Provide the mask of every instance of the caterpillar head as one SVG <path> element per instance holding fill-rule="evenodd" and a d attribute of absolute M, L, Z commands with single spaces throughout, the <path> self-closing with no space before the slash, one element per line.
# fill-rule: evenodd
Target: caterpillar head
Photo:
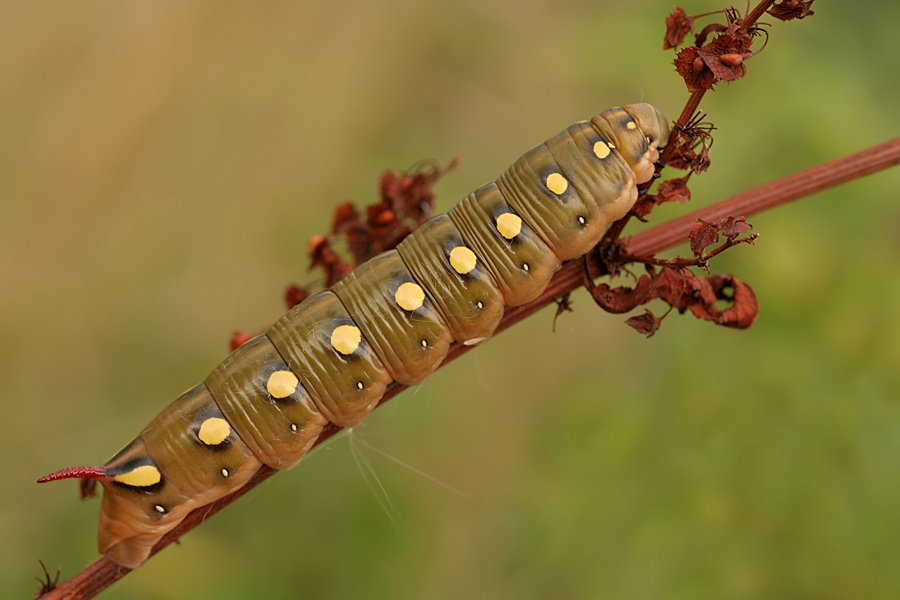
<path fill-rule="evenodd" d="M 659 150 L 668 142 L 669 128 L 666 118 L 660 111 L 650 104 L 632 104 L 624 107 L 610 109 L 594 117 L 591 122 L 599 131 L 613 142 L 619 152 L 635 173 L 637 183 L 643 183 L 652 179 L 655 169 L 655 164 L 659 158 Z"/>
<path fill-rule="evenodd" d="M 655 150 L 664 148 L 668 142 L 669 132 L 669 126 L 666 118 L 659 109 L 652 105 L 644 103 L 624 106 L 624 110 L 634 118 L 641 130 L 647 138 L 649 146 Z"/>

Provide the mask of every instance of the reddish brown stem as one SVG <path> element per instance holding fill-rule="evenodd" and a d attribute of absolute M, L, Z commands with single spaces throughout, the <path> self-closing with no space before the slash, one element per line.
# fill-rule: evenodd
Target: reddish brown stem
<path fill-rule="evenodd" d="M 686 241 L 697 219 L 714 222 L 731 215 L 749 216 L 779 205 L 900 163 L 900 137 L 888 142 L 846 157 L 829 162 L 740 194 L 623 240 L 624 250 L 629 255 L 648 256 L 676 246 Z M 130 571 L 102 558 L 61 586 L 42 596 L 42 600 L 79 599 L 91 598 Z M 565 264 L 554 277 L 545 291 L 537 300 L 525 305 L 508 308 L 497 331 L 504 330 L 577 288 L 583 284 L 583 265 L 579 259 Z M 264 466 L 245 486 L 236 492 L 209 505 L 193 511 L 178 527 L 163 538 L 153 549 L 154 554 L 226 506 L 273 474 L 274 470 Z M 444 365 L 468 351 L 473 347 L 454 344 L 445 360 Z M 392 383 L 381 403 L 384 403 L 406 387 Z M 317 440 L 316 445 L 333 436 L 339 429 L 331 426 Z M 592 268 L 594 273 L 602 274 L 605 270 L 598 261 L 593 261 Z"/>
<path fill-rule="evenodd" d="M 755 24 L 758 19 L 774 4 L 776 0 L 764 0 L 758 4 L 745 18 L 741 24 L 740 29 L 745 32 L 749 30 L 751 26 Z"/>
<path fill-rule="evenodd" d="M 626 254 L 620 254 L 616 257 L 623 263 L 636 262 L 644 264 L 674 268 L 682 268 L 696 266 L 707 270 L 707 264 L 710 259 L 730 248 L 743 243 L 752 243 L 757 239 L 759 234 L 752 234 L 746 237 L 738 239 L 728 239 L 718 247 L 711 251 L 695 257 L 691 258 L 659 259 L 654 257 L 638 256 Z"/>
<path fill-rule="evenodd" d="M 848 156 L 833 160 L 747 191 L 664 224 L 628 238 L 626 249 L 628 254 L 639 256 L 653 255 L 663 248 L 671 248 L 686 240 L 697 219 L 701 218 L 709 222 L 714 222 L 730 216 L 749 216 L 774 207 L 863 176 L 900 164 L 900 137 Z"/>

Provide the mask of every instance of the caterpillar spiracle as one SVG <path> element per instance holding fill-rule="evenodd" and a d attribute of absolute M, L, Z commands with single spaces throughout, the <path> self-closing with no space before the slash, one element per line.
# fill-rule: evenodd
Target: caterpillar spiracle
<path fill-rule="evenodd" d="M 606 110 L 588 121 L 578 122 L 520 157 L 500 178 L 477 189 L 446 214 L 431 218 L 393 249 L 362 264 L 336 285 L 301 302 L 259 336 L 239 347 L 198 384 L 165 408 L 137 437 L 101 467 L 72 467 L 42 478 L 41 482 L 72 477 L 98 479 L 104 488 L 99 521 L 99 549 L 109 560 L 132 569 L 144 563 L 155 543 L 193 510 L 241 488 L 262 465 L 285 470 L 297 465 L 329 422 L 341 427 L 357 427 L 381 399 L 390 381 L 418 385 L 440 365 L 452 340 L 473 346 L 492 336 L 506 307 L 524 304 L 539 296 L 563 261 L 582 256 L 598 243 L 610 223 L 624 216 L 638 198 L 637 186 L 652 179 L 660 149 L 668 142 L 669 128 L 663 113 L 647 103 Z"/>

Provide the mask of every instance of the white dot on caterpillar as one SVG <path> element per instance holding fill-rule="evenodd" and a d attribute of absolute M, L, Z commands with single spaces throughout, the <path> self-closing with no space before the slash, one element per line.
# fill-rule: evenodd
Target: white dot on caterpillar
<path fill-rule="evenodd" d="M 475 267 L 477 263 L 477 258 L 473 251 L 464 246 L 457 246 L 452 249 L 449 255 L 449 261 L 452 267 L 457 273 L 462 275 L 471 272 Z"/>
<path fill-rule="evenodd" d="M 113 476 L 112 480 L 134 487 L 148 487 L 156 484 L 161 481 L 161 474 L 155 466 L 151 465 L 141 465 L 130 471 Z"/>
<path fill-rule="evenodd" d="M 340 325 L 333 330 L 331 338 L 331 343 L 334 349 L 343 355 L 347 356 L 354 353 L 360 346 L 362 337 L 361 332 L 357 327 L 350 325 Z"/>
<path fill-rule="evenodd" d="M 226 469 L 224 468 L 220 471 L 223 477 L 228 477 L 229 475 L 229 471 Z"/>
<path fill-rule="evenodd" d="M 579 216 L 577 220 L 581 225 L 585 225 L 586 224 L 586 220 L 583 216 Z"/>
<path fill-rule="evenodd" d="M 479 300 L 476 304 L 477 308 L 482 309 L 484 308 L 484 304 L 480 301 Z"/>
<path fill-rule="evenodd" d="M 561 195 L 568 189 L 568 182 L 564 176 L 559 173 L 551 173 L 546 179 L 545 184 L 550 191 L 556 195 Z"/>
<path fill-rule="evenodd" d="M 154 506 L 154 507 L 157 512 L 164 514 L 166 511 L 165 507 L 164 507 L 161 505 L 158 504 Z"/>
<path fill-rule="evenodd" d="M 225 419 L 218 417 L 211 417 L 204 420 L 197 434 L 198 439 L 204 444 L 208 446 L 217 446 L 226 440 L 231 433 L 231 428 L 229 424 Z"/>
<path fill-rule="evenodd" d="M 297 432 L 298 431 L 298 427 L 296 424 L 292 423 L 291 422 L 290 428 L 293 432 Z"/>
<path fill-rule="evenodd" d="M 395 293 L 395 300 L 402 309 L 410 312 L 419 308 L 423 305 L 425 297 L 424 291 L 418 284 L 411 282 L 406 282 L 401 284 Z"/>
<path fill-rule="evenodd" d="M 364 389 L 364 384 L 361 382 L 357 382 L 357 387 L 360 391 Z"/>
<path fill-rule="evenodd" d="M 428 345 L 427 341 L 423 339 L 422 341 L 421 339 L 421 346 L 424 348 L 426 348 Z"/>
<path fill-rule="evenodd" d="M 523 263 L 522 267 L 527 273 L 530 269 L 530 267 L 528 263 Z"/>
<path fill-rule="evenodd" d="M 299 384 L 299 380 L 295 374 L 288 370 L 279 370 L 272 373 L 269 377 L 266 384 L 266 388 L 269 394 L 277 399 L 283 399 L 292 395 L 296 390 Z"/>
<path fill-rule="evenodd" d="M 497 231 L 507 240 L 511 240 L 521 233 L 522 225 L 522 220 L 519 216 L 512 213 L 503 213 L 497 217 L 496 222 Z"/>
<path fill-rule="evenodd" d="M 594 154 L 600 159 L 604 159 L 610 155 L 612 144 L 608 144 L 602 141 L 599 141 L 594 144 L 593 149 Z"/>

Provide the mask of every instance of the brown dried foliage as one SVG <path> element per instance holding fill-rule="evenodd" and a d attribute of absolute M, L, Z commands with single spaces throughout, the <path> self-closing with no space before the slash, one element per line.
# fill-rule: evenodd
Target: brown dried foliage
<path fill-rule="evenodd" d="M 392 171 L 384 171 L 380 181 L 380 200 L 365 207 L 365 218 L 352 202 L 343 203 L 335 209 L 330 236 L 313 236 L 308 243 L 308 252 L 310 259 L 310 269 L 321 268 L 325 276 L 324 287 L 330 287 L 347 275 L 354 267 L 383 252 L 393 248 L 416 228 L 432 216 L 435 198 L 432 189 L 435 182 L 448 171 L 456 167 L 458 163 L 456 159 L 443 169 L 433 163 L 425 163 L 413 171 L 397 174 Z M 344 242 L 349 257 L 344 257 L 334 246 L 340 242 Z M 297 297 L 291 296 L 287 301 L 294 301 Z"/>
<path fill-rule="evenodd" d="M 634 287 L 621 286 L 613 288 L 608 284 L 595 285 L 586 274 L 585 284 L 597 304 L 607 311 L 616 314 L 628 312 L 655 299 L 661 300 L 680 313 L 690 310 L 696 317 L 727 327 L 742 329 L 751 326 L 758 314 L 758 304 L 755 294 L 750 286 L 729 274 L 718 274 L 706 277 L 697 275 L 684 268 L 664 267 L 658 270 L 648 265 L 648 275 L 642 275 Z M 648 309 L 644 315 L 630 319 L 626 323 L 650 337 L 655 333 L 663 317 L 656 317 Z M 728 307 L 719 307 L 723 301 Z"/>
<path fill-rule="evenodd" d="M 685 37 L 690 33 L 694 33 L 694 26 L 693 22 L 696 17 L 689 17 L 683 9 L 676 6 L 672 14 L 666 18 L 666 33 L 663 46 L 663 50 L 673 49 L 681 45 Z"/>
<path fill-rule="evenodd" d="M 815 13 L 809 8 L 815 0 L 810 0 L 806 2 L 802 0 L 785 0 L 770 8 L 767 12 L 772 16 L 780 20 L 785 21 L 796 19 L 801 19 L 812 15 Z"/>
<path fill-rule="evenodd" d="M 743 77 L 746 73 L 746 60 L 758 52 L 750 52 L 754 38 L 765 31 L 759 26 L 748 21 L 751 15 L 744 19 L 734 8 L 724 11 L 726 23 L 710 23 L 695 38 L 695 43 L 681 50 L 674 61 L 676 70 L 683 78 L 689 90 L 693 93 L 712 89 L 718 81 L 734 81 Z M 703 15 L 688 17 L 682 8 L 677 7 L 667 20 L 667 29 L 664 48 L 675 48 L 683 42 L 688 30 L 693 31 L 693 21 Z M 705 41 L 712 35 L 716 36 L 709 42 Z"/>

